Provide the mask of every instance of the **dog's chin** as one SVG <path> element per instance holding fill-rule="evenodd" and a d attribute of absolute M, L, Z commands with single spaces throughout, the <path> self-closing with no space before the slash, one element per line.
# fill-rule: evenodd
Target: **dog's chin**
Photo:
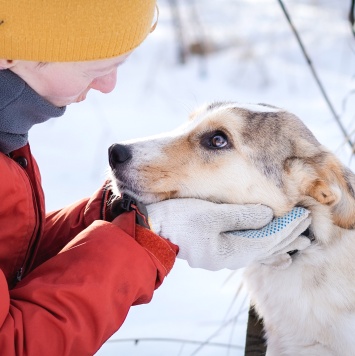
<path fill-rule="evenodd" d="M 176 192 L 171 192 L 155 193 L 143 191 L 139 191 L 130 187 L 123 186 L 119 186 L 118 189 L 121 195 L 126 194 L 127 194 L 145 205 L 147 205 L 159 202 L 165 200 L 173 198 L 176 198 Z"/>
<path fill-rule="evenodd" d="M 129 189 L 124 189 L 120 192 L 122 192 L 122 194 L 127 194 L 129 195 L 138 201 L 144 204 L 145 205 L 147 205 L 161 201 L 164 199 L 159 199 L 156 195 L 148 193 L 136 192 Z"/>

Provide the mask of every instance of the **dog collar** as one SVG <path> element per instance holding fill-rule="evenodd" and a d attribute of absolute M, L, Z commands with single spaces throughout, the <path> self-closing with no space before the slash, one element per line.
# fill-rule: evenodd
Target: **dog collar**
<path fill-rule="evenodd" d="M 150 230 L 150 227 L 148 221 L 148 213 L 145 205 L 138 201 L 128 194 L 124 193 L 121 197 L 114 202 L 111 207 L 111 214 L 116 217 L 124 212 L 135 210 L 136 212 L 136 223 Z"/>

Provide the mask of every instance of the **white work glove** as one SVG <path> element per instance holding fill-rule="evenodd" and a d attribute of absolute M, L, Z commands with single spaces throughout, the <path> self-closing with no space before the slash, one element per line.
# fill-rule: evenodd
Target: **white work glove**
<path fill-rule="evenodd" d="M 186 260 L 191 267 L 197 267 L 215 271 L 225 268 L 235 270 L 246 266 L 256 261 L 271 265 L 276 268 L 286 268 L 292 261 L 287 252 L 294 250 L 301 250 L 309 246 L 310 242 L 308 238 L 299 235 L 306 230 L 310 223 L 309 210 L 297 207 L 283 217 L 272 220 L 273 214 L 271 209 L 262 205 L 253 205 L 217 204 L 203 200 L 195 199 L 171 199 L 147 206 L 149 221 L 152 230 L 159 235 L 168 239 L 179 246 L 179 252 L 177 257 Z"/>

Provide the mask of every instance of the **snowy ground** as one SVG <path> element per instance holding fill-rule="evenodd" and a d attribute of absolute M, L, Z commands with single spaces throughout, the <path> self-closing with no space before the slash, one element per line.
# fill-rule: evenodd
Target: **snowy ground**
<path fill-rule="evenodd" d="M 354 170 L 354 162 L 350 161 L 350 152 L 313 78 L 276 0 L 224 0 L 184 1 L 184 18 L 189 20 L 193 16 L 190 5 L 195 4 L 199 21 L 210 46 L 219 49 L 205 59 L 191 56 L 185 65 L 178 64 L 176 39 L 167 2 L 162 0 L 160 4 L 160 20 L 156 30 L 119 71 L 119 82 L 114 92 L 109 95 L 91 92 L 86 102 L 69 107 L 65 116 L 35 127 L 30 133 L 32 148 L 41 168 L 48 210 L 57 209 L 82 197 L 91 195 L 104 180 L 107 167 L 107 148 L 114 142 L 158 133 L 172 129 L 185 121 L 189 112 L 198 105 L 208 101 L 231 100 L 242 102 L 262 102 L 284 107 L 301 117 L 320 141 L 338 154 L 342 161 Z M 185 262 L 179 261 L 150 304 L 132 308 L 124 325 L 98 352 L 97 356 L 120 355 L 134 356 L 187 355 L 243 355 L 248 300 L 246 291 L 237 294 L 242 271 L 232 273 L 228 271 L 212 272 L 189 268 Z M 347 19 L 347 11 L 351 1 L 339 0 L 290 0 L 285 2 L 303 39 L 315 66 L 336 109 L 350 133 L 355 127 L 354 75 L 355 71 L 355 39 L 351 34 Z M 191 39 L 200 28 L 195 22 L 183 25 Z M 205 340 L 215 344 L 201 345 Z"/>

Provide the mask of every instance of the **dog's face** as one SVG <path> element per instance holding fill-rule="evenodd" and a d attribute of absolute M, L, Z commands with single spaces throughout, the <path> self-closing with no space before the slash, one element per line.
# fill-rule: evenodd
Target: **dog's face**
<path fill-rule="evenodd" d="M 112 169 L 113 183 L 120 192 L 127 192 L 146 204 L 171 198 L 192 197 L 225 203 L 260 203 L 270 206 L 277 216 L 289 211 L 296 205 L 303 204 L 310 198 L 330 208 L 333 215 L 333 222 L 342 227 L 353 227 L 355 220 L 354 213 L 355 205 L 353 188 L 355 181 L 352 174 L 328 151 L 319 143 L 305 125 L 295 116 L 281 109 L 267 105 L 242 105 L 235 103 L 216 103 L 202 107 L 192 114 L 189 121 L 181 127 L 167 134 L 111 146 L 109 152 L 110 165 Z"/>

